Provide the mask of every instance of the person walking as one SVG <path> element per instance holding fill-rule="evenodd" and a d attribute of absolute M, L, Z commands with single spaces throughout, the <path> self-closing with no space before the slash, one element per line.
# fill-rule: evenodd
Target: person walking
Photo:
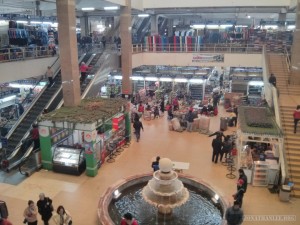
<path fill-rule="evenodd" d="M 50 66 L 47 67 L 46 75 L 49 81 L 49 83 L 48 87 L 51 87 L 53 84 L 53 76 L 54 74 Z"/>
<path fill-rule="evenodd" d="M 239 179 L 242 179 L 243 181 L 243 183 L 242 188 L 244 189 L 244 193 L 246 193 L 248 182 L 247 176 L 246 175 L 243 169 L 241 167 L 238 171 L 239 175 Z M 239 188 L 237 185 L 237 189 Z"/>
<path fill-rule="evenodd" d="M 274 74 L 272 72 L 269 78 L 269 83 L 271 83 L 275 88 L 276 86 L 276 78 Z"/>
<path fill-rule="evenodd" d="M 226 211 L 225 216 L 226 222 L 227 220 L 227 225 L 241 225 L 243 221 L 244 217 L 244 215 L 243 211 L 240 207 L 238 202 L 236 201 L 234 201 L 234 203 L 232 207 L 229 207 Z"/>
<path fill-rule="evenodd" d="M 135 128 L 135 133 L 137 141 L 138 142 L 139 142 L 140 136 L 140 134 L 141 128 L 144 132 L 143 126 L 140 120 L 139 119 L 135 119 L 133 126 L 134 130 Z"/>
<path fill-rule="evenodd" d="M 230 136 L 228 135 L 224 138 L 224 142 L 222 144 L 222 150 L 220 154 L 220 161 L 222 162 L 223 156 L 225 153 L 225 162 L 226 162 L 228 154 L 231 152 L 232 148 L 232 142 L 230 140 Z"/>
<path fill-rule="evenodd" d="M 299 104 L 293 114 L 294 122 L 294 134 L 296 134 L 297 125 L 299 120 L 300 120 L 300 106 Z"/>
<path fill-rule="evenodd" d="M 25 218 L 23 222 L 25 224 L 27 223 L 29 225 L 37 225 L 38 221 L 37 220 L 37 212 L 34 202 L 31 200 L 28 201 L 28 205 L 25 209 L 23 215 Z"/>
<path fill-rule="evenodd" d="M 213 138 L 212 145 L 213 151 L 212 158 L 212 162 L 216 163 L 218 162 L 218 158 L 221 152 L 222 148 L 222 140 L 221 136 L 217 136 L 214 140 Z"/>
<path fill-rule="evenodd" d="M 121 221 L 120 225 L 138 225 L 138 224 L 137 220 L 133 218 L 132 214 L 128 212 L 129 213 L 124 214 L 124 215 Z"/>
<path fill-rule="evenodd" d="M 56 225 L 72 225 L 72 218 L 69 212 L 66 210 L 65 209 L 61 204 L 57 209 L 55 215 L 54 214 L 53 219 Z"/>
<path fill-rule="evenodd" d="M 239 179 L 237 183 L 237 191 L 233 196 L 234 200 L 238 202 L 240 207 L 242 207 L 243 199 L 245 191 L 243 185 L 244 185 L 244 181 L 243 179 Z"/>
<path fill-rule="evenodd" d="M 84 81 L 85 81 L 87 73 L 87 70 L 90 68 L 84 63 L 86 62 L 82 62 L 80 66 L 80 70 L 81 76 L 80 80 L 82 84 Z"/>
<path fill-rule="evenodd" d="M 52 201 L 49 197 L 45 197 L 45 195 L 44 193 L 40 193 L 39 195 L 39 199 L 37 203 L 38 211 L 41 216 L 44 223 L 44 225 L 49 225 L 49 221 L 52 216 L 53 207 L 52 205 Z"/>
<path fill-rule="evenodd" d="M 191 109 L 190 109 L 188 113 L 186 115 L 187 126 L 187 130 L 188 132 L 192 132 L 192 130 L 194 119 L 194 115 Z"/>

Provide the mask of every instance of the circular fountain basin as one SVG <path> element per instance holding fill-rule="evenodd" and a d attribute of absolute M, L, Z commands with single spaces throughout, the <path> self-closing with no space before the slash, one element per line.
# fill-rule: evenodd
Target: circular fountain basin
<path fill-rule="evenodd" d="M 98 206 L 98 212 L 99 224 L 104 225 L 110 225 L 119 224 L 122 217 L 126 212 L 131 212 L 141 225 L 167 224 L 166 225 L 180 225 L 184 224 L 187 225 L 202 224 L 213 225 L 225 224 L 223 219 L 228 203 L 225 199 L 220 196 L 217 202 L 212 200 L 216 193 L 212 187 L 202 180 L 188 175 L 182 174 L 179 175 L 179 179 L 183 182 L 184 186 L 189 190 L 190 196 L 189 200 L 183 205 L 173 210 L 172 214 L 167 216 L 159 213 L 157 208 L 145 202 L 142 196 L 142 188 L 147 185 L 148 181 L 153 178 L 153 173 L 149 173 L 147 174 L 135 175 L 121 180 L 116 184 L 109 188 L 100 199 Z M 117 189 L 121 194 L 118 198 L 114 198 L 114 193 Z"/>

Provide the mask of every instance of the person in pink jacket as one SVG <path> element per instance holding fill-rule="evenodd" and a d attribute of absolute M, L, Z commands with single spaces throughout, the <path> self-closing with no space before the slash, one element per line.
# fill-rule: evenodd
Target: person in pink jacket
<path fill-rule="evenodd" d="M 296 133 L 297 126 L 298 122 L 300 119 L 300 106 L 299 104 L 293 114 L 294 120 L 294 133 Z"/>

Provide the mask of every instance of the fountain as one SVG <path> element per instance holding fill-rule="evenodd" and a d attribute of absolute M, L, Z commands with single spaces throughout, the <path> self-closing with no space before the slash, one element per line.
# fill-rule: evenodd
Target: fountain
<path fill-rule="evenodd" d="M 137 175 L 123 179 L 113 186 L 107 189 L 106 193 L 100 198 L 98 209 L 99 224 L 108 225 L 119 224 L 122 217 L 126 212 L 131 212 L 141 225 L 179 225 L 183 224 L 190 225 L 198 224 L 219 225 L 224 223 L 223 219 L 228 203 L 215 192 L 213 188 L 202 180 L 196 178 L 185 174 L 178 174 L 172 170 L 173 162 L 169 159 L 160 159 L 160 170 L 153 173 Z"/>
<path fill-rule="evenodd" d="M 189 193 L 187 189 L 183 185 L 182 181 L 178 180 L 178 174 L 172 170 L 173 164 L 171 160 L 167 158 L 160 159 L 160 170 L 154 172 L 153 177 L 143 189 L 142 194 L 145 201 L 154 206 L 158 208 L 158 212 L 162 214 L 171 214 L 173 208 L 178 207 L 186 203 L 189 197 Z"/>

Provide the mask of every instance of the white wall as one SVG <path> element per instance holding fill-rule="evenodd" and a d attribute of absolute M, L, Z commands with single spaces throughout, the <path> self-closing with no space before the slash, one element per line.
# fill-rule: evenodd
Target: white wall
<path fill-rule="evenodd" d="M 242 7 L 251 6 L 255 7 L 262 6 L 289 6 L 290 4 L 290 0 L 250 0 L 252 1 L 246 0 L 212 0 L 208 1 L 196 0 L 147 0 L 140 0 L 144 2 L 143 3 L 144 8 L 174 8 L 187 7 L 185 8 L 192 7 Z"/>
<path fill-rule="evenodd" d="M 31 77 L 35 77 L 39 76 L 44 75 L 47 69 L 47 67 L 52 65 L 56 59 L 58 57 L 48 57 L 46 58 L 42 58 L 38 59 L 17 61 L 12 62 L 0 63 L 0 83 L 8 82 L 18 80 L 25 79 Z"/>
<path fill-rule="evenodd" d="M 120 5 L 124 6 L 125 4 L 125 0 L 107 0 L 107 2 L 109 2 Z M 141 1 L 142 1 L 143 0 L 141 0 Z"/>
<path fill-rule="evenodd" d="M 131 0 L 131 5 L 132 3 L 131 7 L 134 9 L 143 10 L 143 0 Z"/>
<path fill-rule="evenodd" d="M 160 65 L 183 66 L 209 66 L 236 67 L 240 66 L 249 67 L 262 67 L 262 54 L 236 54 L 224 53 L 224 62 L 204 62 L 198 63 L 192 62 L 193 57 L 194 53 L 140 53 L 138 54 L 133 54 L 132 58 L 132 62 L 133 68 L 143 65 Z M 198 53 L 201 54 L 201 52 Z M 207 53 L 202 53 L 205 54 Z"/>

